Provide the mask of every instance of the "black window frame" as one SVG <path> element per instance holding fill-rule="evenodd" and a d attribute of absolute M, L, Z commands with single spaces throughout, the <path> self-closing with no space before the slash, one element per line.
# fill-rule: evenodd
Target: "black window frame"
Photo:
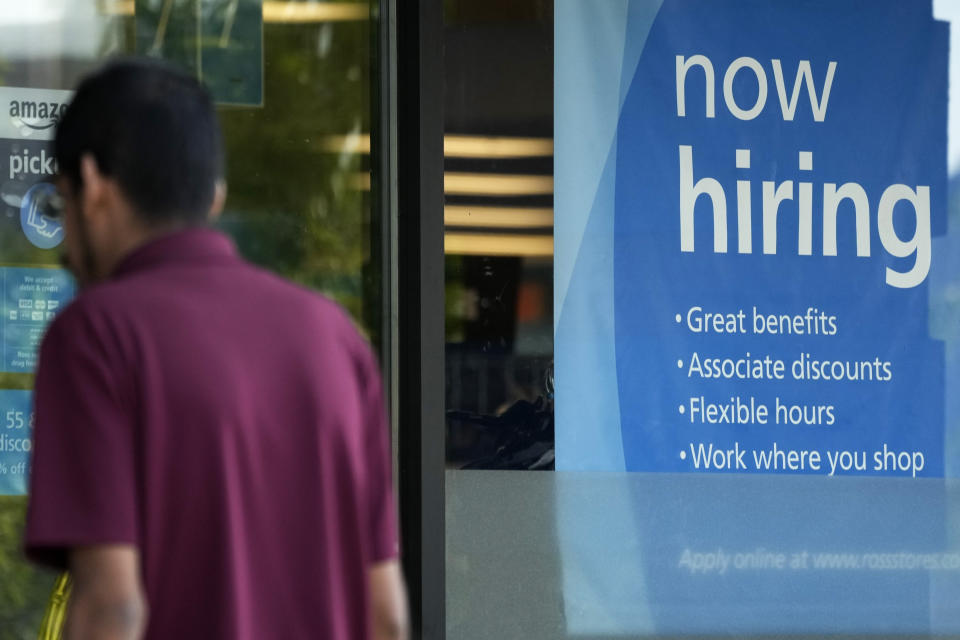
<path fill-rule="evenodd" d="M 422 640 L 445 638 L 445 427 L 443 179 L 443 3 L 439 0 L 379 0 L 379 19 L 374 21 L 379 45 L 376 83 L 379 132 L 374 137 L 373 155 L 380 174 L 378 200 L 385 231 L 383 240 L 384 328 L 390 339 L 384 341 L 383 357 L 396 422 L 395 445 L 401 530 L 401 550 L 410 603 L 411 638 Z"/>

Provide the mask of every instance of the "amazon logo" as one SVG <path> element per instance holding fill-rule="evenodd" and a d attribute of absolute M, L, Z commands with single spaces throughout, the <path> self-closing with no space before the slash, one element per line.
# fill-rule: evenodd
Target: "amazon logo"
<path fill-rule="evenodd" d="M 67 104 L 55 102 L 19 100 L 14 100 L 9 103 L 9 114 L 12 120 L 17 120 L 28 128 L 39 131 L 47 130 L 55 127 L 61 117 L 67 108 Z"/>

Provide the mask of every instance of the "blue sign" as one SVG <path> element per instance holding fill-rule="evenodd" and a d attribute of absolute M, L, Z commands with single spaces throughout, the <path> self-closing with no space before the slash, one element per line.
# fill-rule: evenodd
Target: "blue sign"
<path fill-rule="evenodd" d="M 955 302 L 960 285 L 960 226 L 949 220 L 946 154 L 948 25 L 931 19 L 931 3 L 890 0 L 609 0 L 555 0 L 555 319 L 556 509 L 568 635 L 814 635 L 892 633 L 915 636 L 960 632 L 960 550 L 952 536 L 960 493 L 960 394 L 947 392 L 960 386 L 960 331 Z"/>
<path fill-rule="evenodd" d="M 50 218 L 46 215 L 53 199 L 57 197 L 56 188 L 51 183 L 39 182 L 28 189 L 23 198 L 20 210 L 20 220 L 22 229 L 28 240 L 35 246 L 42 249 L 51 249 L 56 247 L 63 241 L 64 233 L 62 225 L 58 220 Z"/>
<path fill-rule="evenodd" d="M 32 401 L 32 392 L 24 390 L 0 390 L 0 495 L 25 495 L 27 491 L 27 480 L 29 476 L 29 464 L 32 439 L 33 420 Z"/>
<path fill-rule="evenodd" d="M 0 329 L 2 333 L 2 360 L 0 364 L 0 371 L 30 373 L 35 370 L 39 346 L 46 328 L 59 311 L 65 307 L 75 294 L 75 284 L 69 273 L 61 269 L 45 268 L 25 268 L 8 267 L 0 269 L 0 274 L 3 290 L 2 318 L 0 318 Z"/>
<path fill-rule="evenodd" d="M 558 63 L 556 201 L 557 469 L 937 477 L 945 475 L 945 344 L 931 333 L 931 283 L 950 276 L 936 243 L 947 231 L 946 119 L 948 27 L 931 19 L 929 3 L 723 1 L 623 2 L 627 33 L 620 59 L 608 64 L 597 49 L 569 68 Z M 574 28 L 581 34 L 608 28 L 601 13 Z M 575 73 L 580 97 L 558 89 Z"/>

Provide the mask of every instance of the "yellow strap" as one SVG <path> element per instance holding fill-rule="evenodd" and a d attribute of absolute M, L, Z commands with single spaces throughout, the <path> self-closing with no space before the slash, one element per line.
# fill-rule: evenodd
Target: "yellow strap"
<path fill-rule="evenodd" d="M 63 628 L 71 587 L 71 580 L 69 574 L 65 572 L 58 577 L 50 597 L 40 628 L 38 640 L 61 640 L 63 633 Z"/>

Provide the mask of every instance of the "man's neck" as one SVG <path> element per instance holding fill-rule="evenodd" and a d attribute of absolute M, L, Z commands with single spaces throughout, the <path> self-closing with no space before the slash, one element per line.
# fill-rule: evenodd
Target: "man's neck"
<path fill-rule="evenodd" d="M 160 225 L 151 225 L 135 222 L 118 234 L 117 238 L 109 254 L 101 257 L 101 264 L 97 267 L 103 279 L 109 277 L 124 260 L 141 248 L 162 237 L 188 228 L 187 223 L 176 223 Z"/>

